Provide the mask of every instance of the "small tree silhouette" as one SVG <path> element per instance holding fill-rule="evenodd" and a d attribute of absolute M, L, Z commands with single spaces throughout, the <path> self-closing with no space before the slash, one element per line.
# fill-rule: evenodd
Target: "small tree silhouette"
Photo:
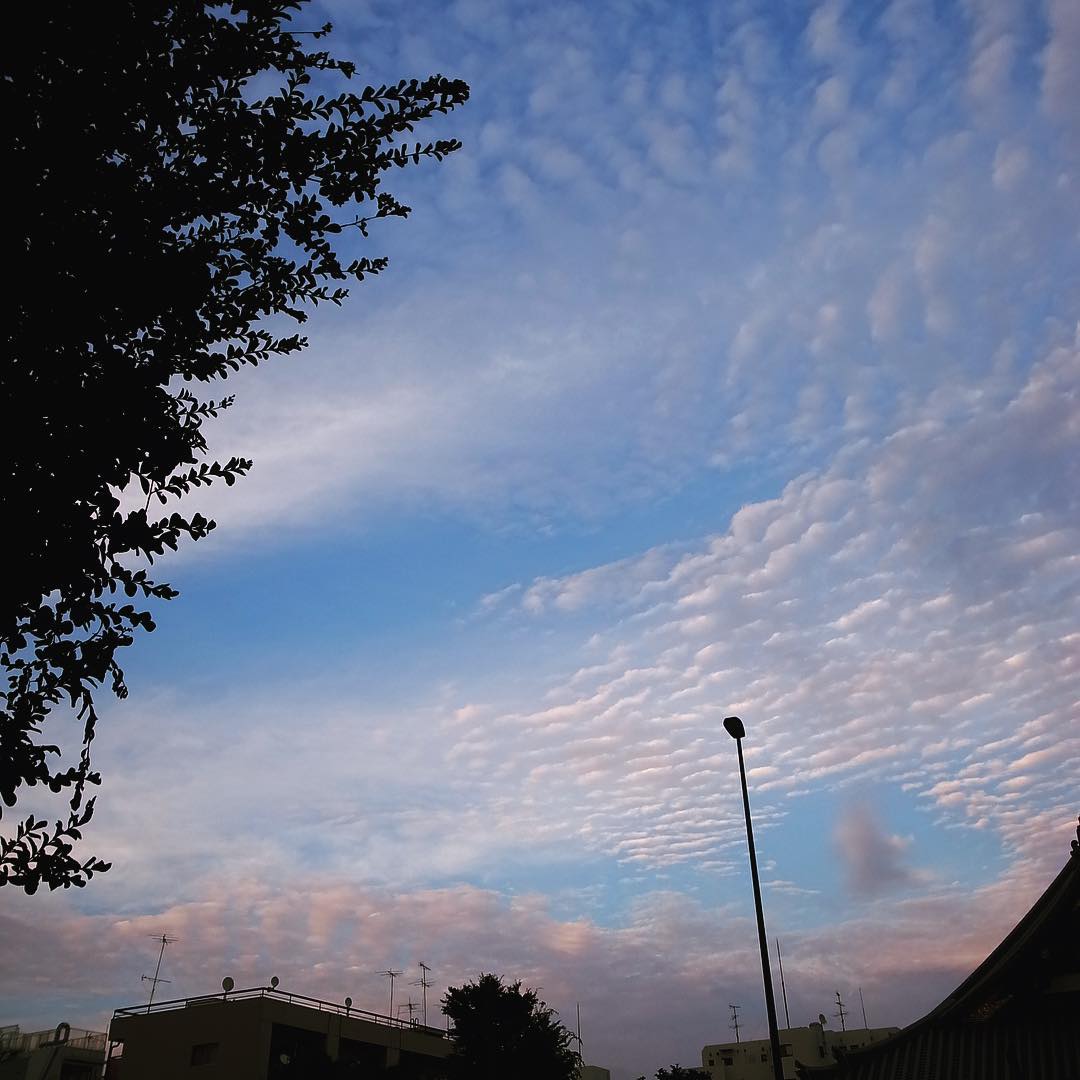
<path fill-rule="evenodd" d="M 446 1063 L 448 1080 L 503 1080 L 506 1076 L 522 1080 L 575 1080 L 580 1062 L 580 1056 L 573 1047 L 577 1037 L 559 1022 L 557 1013 L 540 1000 L 535 990 L 521 988 L 521 983 L 504 984 L 503 979 L 492 974 L 482 974 L 476 981 L 448 990 L 442 1001 L 442 1011 L 452 1020 L 454 1049 Z"/>

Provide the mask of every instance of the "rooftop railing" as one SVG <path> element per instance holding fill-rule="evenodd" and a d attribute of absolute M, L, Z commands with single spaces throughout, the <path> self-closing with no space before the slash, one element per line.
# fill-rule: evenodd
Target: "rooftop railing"
<path fill-rule="evenodd" d="M 225 991 L 214 994 L 156 1002 L 115 1009 L 113 1020 L 218 1003 L 231 1003 L 265 998 L 347 1018 L 359 1019 L 385 1026 L 419 1032 L 439 1038 L 449 1038 L 448 1033 L 442 1029 L 424 1025 L 412 1019 L 403 1020 L 340 1003 L 327 1001 L 284 991 L 278 988 L 265 986 Z"/>
<path fill-rule="evenodd" d="M 22 1032 L 8 1028 L 0 1033 L 0 1050 L 28 1053 L 43 1047 L 62 1045 L 76 1049 L 104 1051 L 106 1043 L 106 1034 L 83 1029 L 69 1028 L 65 1025 L 61 1025 L 57 1028 L 33 1032 Z"/>

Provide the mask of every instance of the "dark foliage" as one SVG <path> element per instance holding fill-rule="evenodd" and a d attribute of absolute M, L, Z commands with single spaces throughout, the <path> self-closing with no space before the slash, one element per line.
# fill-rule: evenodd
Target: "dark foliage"
<path fill-rule="evenodd" d="M 659 1068 L 655 1074 L 655 1080 L 701 1080 L 709 1074 L 705 1070 L 697 1068 L 687 1068 L 675 1063 L 669 1068 Z M 645 1076 L 639 1076 L 636 1080 L 646 1080 Z"/>
<path fill-rule="evenodd" d="M 190 490 L 217 481 L 231 485 L 251 467 L 248 460 L 206 461 L 202 425 L 232 401 L 197 390 L 242 368 L 304 348 L 300 335 L 274 332 L 284 318 L 303 323 L 311 306 L 344 300 L 347 284 L 383 270 L 385 258 L 345 258 L 342 231 L 366 237 L 369 222 L 410 212 L 379 186 L 385 171 L 457 150 L 457 141 L 404 142 L 416 123 L 465 102 L 468 86 L 441 76 L 346 91 L 355 70 L 313 44 L 329 30 L 286 32 L 301 4 L 290 0 L 243 0 L 218 6 L 193 0 L 54 0 L 10 8 L 5 17 L 6 62 L 0 87 L 9 196 L 3 242 L 8 283 L 7 358 L 0 370 L 0 427 L 5 433 L 3 512 L 8 553 L 0 595 L 0 661 L 5 671 L 0 718 L 0 801 L 10 809 L 24 787 L 42 785 L 71 797 L 67 820 L 50 824 L 31 815 L 0 841 L 0 885 L 77 887 L 109 864 L 73 853 L 94 807 L 84 788 L 100 781 L 90 759 L 99 686 L 127 694 L 116 652 L 154 625 L 145 601 L 171 599 L 175 590 L 149 577 L 146 564 L 215 527 L 204 518 L 161 508 Z M 42 737 L 49 713 L 70 709 L 77 715 L 83 736 L 77 763 L 62 768 L 60 747 Z"/>
<path fill-rule="evenodd" d="M 501 978 L 491 974 L 483 974 L 474 982 L 449 989 L 442 1001 L 442 1011 L 452 1020 L 454 1049 L 446 1064 L 448 1080 L 503 1080 L 506 1076 L 520 1080 L 574 1080 L 581 1059 L 573 1047 L 576 1037 L 559 1022 L 557 1014 L 539 999 L 535 991 L 521 988 L 521 982 L 505 985 Z"/>

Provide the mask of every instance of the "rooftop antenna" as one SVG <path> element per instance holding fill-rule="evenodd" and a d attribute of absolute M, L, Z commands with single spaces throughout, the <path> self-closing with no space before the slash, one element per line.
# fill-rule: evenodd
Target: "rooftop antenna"
<path fill-rule="evenodd" d="M 158 983 L 168 983 L 172 981 L 160 977 L 160 971 L 164 950 L 167 945 L 177 942 L 179 938 L 171 937 L 165 931 L 159 936 L 151 935 L 155 941 L 159 941 L 161 946 L 153 978 L 143 974 L 140 981 L 151 982 L 151 990 L 147 1008 L 149 1014 L 152 1005 Z"/>
<path fill-rule="evenodd" d="M 420 978 L 412 984 L 422 987 L 422 1021 L 425 1027 L 427 1026 L 427 1012 L 426 991 L 431 985 L 427 978 L 428 973 L 431 971 L 431 967 L 422 961 L 417 963 L 421 971 Z"/>
<path fill-rule="evenodd" d="M 866 1013 L 862 990 L 860 985 L 859 992 L 860 1002 L 864 1027 L 865 1029 L 869 1029 Z"/>
<path fill-rule="evenodd" d="M 738 1012 L 741 1006 L 734 1004 L 730 1004 L 729 1007 L 731 1009 L 732 1021 L 730 1027 L 734 1030 L 737 1044 L 740 1043 L 740 1025 L 738 1017 Z"/>
<path fill-rule="evenodd" d="M 842 1031 L 846 1031 L 846 1022 L 847 1011 L 843 1003 L 839 989 L 836 992 L 836 1002 L 839 1010 L 833 1015 L 838 1018 L 840 1022 Z"/>
<path fill-rule="evenodd" d="M 578 1052 L 579 1062 L 583 1062 L 583 1047 L 581 1035 L 581 1019 L 580 1002 L 576 1002 L 577 1022 L 577 1032 Z"/>
<path fill-rule="evenodd" d="M 409 1015 L 410 1025 L 412 1024 L 415 1012 L 418 1007 L 416 1003 L 411 1000 L 411 997 L 407 1002 L 399 1006 L 399 1015 L 402 1009 L 407 1009 Z"/>
<path fill-rule="evenodd" d="M 780 940 L 777 936 L 776 942 L 783 1000 L 785 1012 L 786 1027 L 790 1030 L 790 1018 L 788 1008 L 788 1002 L 786 994 L 786 990 L 780 945 Z"/>
<path fill-rule="evenodd" d="M 394 1016 L 393 1007 L 394 987 L 394 983 L 397 977 L 403 973 L 401 970 L 397 970 L 390 968 L 377 973 L 384 977 L 388 977 L 390 982 L 389 1007 L 388 1016 L 393 1020 Z"/>

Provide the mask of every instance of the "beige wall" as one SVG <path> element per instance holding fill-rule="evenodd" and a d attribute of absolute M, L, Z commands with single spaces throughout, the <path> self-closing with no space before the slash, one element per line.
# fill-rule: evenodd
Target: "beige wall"
<path fill-rule="evenodd" d="M 885 1039 L 898 1032 L 899 1028 L 850 1029 L 845 1032 L 833 1031 L 815 1023 L 804 1028 L 782 1029 L 779 1034 L 782 1051 L 787 1051 L 782 1058 L 785 1080 L 793 1080 L 796 1076 L 796 1061 L 806 1065 L 820 1065 L 833 1062 L 832 1048 L 837 1046 L 852 1049 Z M 707 1045 L 702 1050 L 702 1066 L 708 1070 L 713 1080 L 774 1080 L 769 1056 L 770 1042 L 765 1039 Z"/>
<path fill-rule="evenodd" d="M 610 1080 L 610 1072 L 605 1068 L 593 1065 L 583 1065 L 580 1069 L 578 1074 L 579 1080 Z"/>

